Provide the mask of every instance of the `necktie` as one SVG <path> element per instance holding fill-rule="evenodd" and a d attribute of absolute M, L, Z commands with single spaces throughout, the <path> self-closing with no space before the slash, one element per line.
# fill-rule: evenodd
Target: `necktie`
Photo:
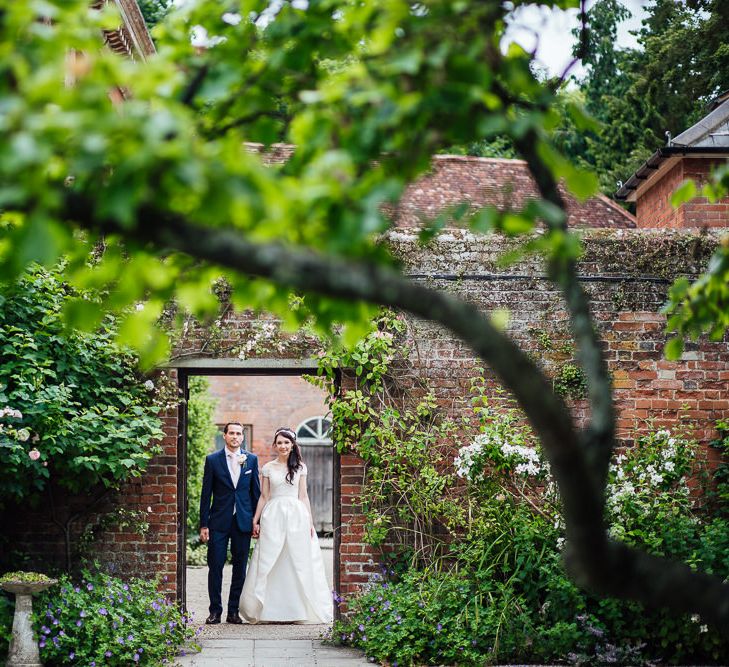
<path fill-rule="evenodd" d="M 240 466 L 237 461 L 237 454 L 228 453 L 228 465 L 233 483 L 234 487 L 237 486 L 238 481 L 240 476 Z"/>

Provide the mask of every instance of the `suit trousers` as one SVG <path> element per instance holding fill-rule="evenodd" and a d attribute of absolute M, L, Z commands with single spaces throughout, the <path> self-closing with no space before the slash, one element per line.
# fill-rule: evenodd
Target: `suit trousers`
<path fill-rule="evenodd" d="M 244 583 L 252 533 L 241 531 L 237 521 L 233 520 L 229 531 L 218 531 L 210 529 L 207 557 L 208 569 L 208 589 L 210 604 L 209 609 L 210 613 L 222 614 L 222 575 L 227 556 L 229 541 L 232 558 L 232 573 L 231 584 L 228 601 L 228 614 L 238 613 L 242 588 Z"/>

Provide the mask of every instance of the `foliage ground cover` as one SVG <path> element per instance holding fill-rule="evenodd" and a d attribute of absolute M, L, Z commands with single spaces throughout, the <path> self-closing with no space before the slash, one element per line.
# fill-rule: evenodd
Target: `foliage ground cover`
<path fill-rule="evenodd" d="M 729 658 L 729 643 L 698 617 L 650 610 L 637 603 L 595 597 L 576 588 L 564 569 L 565 539 L 559 496 L 548 465 L 524 421 L 477 375 L 465 415 L 457 418 L 442 415 L 429 401 L 426 385 L 421 387 L 423 397 L 412 410 L 395 408 L 397 391 L 393 368 L 400 370 L 406 354 L 402 322 L 385 316 L 374 333 L 353 352 L 323 358 L 321 373 L 327 379 L 337 367 L 355 368 L 354 387 L 331 400 L 338 446 L 358 452 L 367 462 L 367 479 L 361 495 L 369 526 L 366 539 L 383 550 L 384 564 L 360 596 L 345 600 L 347 616 L 335 624 L 333 640 L 361 648 L 373 658 L 391 665 L 436 664 L 480 665 L 519 661 L 564 661 L 574 664 L 651 664 L 655 662 L 721 664 Z M 680 559 L 693 567 L 729 577 L 729 528 L 726 505 L 726 462 L 711 472 L 690 432 L 650 429 L 612 460 L 608 474 L 606 509 L 610 535 L 654 553 Z M 727 424 L 719 423 L 721 437 L 713 445 L 720 450 L 727 449 Z"/>
<path fill-rule="evenodd" d="M 74 581 L 66 575 L 60 576 L 59 583 L 37 597 L 34 602 L 34 626 L 43 663 L 48 666 L 65 665 L 81 665 L 87 667 L 173 664 L 180 647 L 192 641 L 196 632 L 188 625 L 189 620 L 176 605 L 158 592 L 158 581 L 132 578 L 127 581 L 102 573 L 85 572 L 82 579 Z M 0 656 L 8 649 L 14 605 L 10 597 L 2 595 L 0 599 Z"/>

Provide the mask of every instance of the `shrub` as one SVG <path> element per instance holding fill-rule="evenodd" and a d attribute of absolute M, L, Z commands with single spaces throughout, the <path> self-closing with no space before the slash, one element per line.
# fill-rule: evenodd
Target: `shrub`
<path fill-rule="evenodd" d="M 0 657 L 5 656 L 9 648 L 9 643 L 11 638 L 14 609 L 14 603 L 13 596 L 0 589 Z"/>
<path fill-rule="evenodd" d="M 199 505 L 205 457 L 213 448 L 217 427 L 214 420 L 215 401 L 211 397 L 209 393 L 209 382 L 206 377 L 194 376 L 189 378 L 189 397 L 187 407 L 188 418 L 187 435 L 187 452 L 188 456 L 187 467 L 188 474 L 187 481 L 188 492 L 187 497 L 187 519 L 188 547 L 199 545 Z"/>
<path fill-rule="evenodd" d="M 35 606 L 35 626 L 38 634 L 41 657 L 45 665 L 82 665 L 86 667 L 172 664 L 180 646 L 194 635 L 177 605 L 167 600 L 159 592 L 155 581 L 136 579 L 126 582 L 108 575 L 85 573 L 84 579 L 76 585 L 66 576 L 61 577 L 59 584 L 40 596 Z"/>
<path fill-rule="evenodd" d="M 335 624 L 333 640 L 359 647 L 374 659 L 400 665 L 427 664 L 481 665 L 509 661 L 568 661 L 574 664 L 647 664 L 654 661 L 727 664 L 729 643 L 697 616 L 678 616 L 665 611 L 648 610 L 633 602 L 595 598 L 577 589 L 564 570 L 560 551 L 564 543 L 558 500 L 549 477 L 549 469 L 536 450 L 530 450 L 522 428 L 511 416 L 485 412 L 484 431 L 460 451 L 454 467 L 469 481 L 470 521 L 462 526 L 461 537 L 451 544 L 451 557 L 424 571 L 409 567 L 397 577 L 398 568 L 389 567 L 383 580 L 373 581 L 362 595 L 347 601 L 348 616 Z M 663 430 L 638 438 L 635 447 L 616 458 L 611 467 L 607 506 L 611 532 L 625 541 L 648 548 L 651 552 L 670 554 L 725 577 L 729 574 L 729 531 L 722 515 L 708 513 L 700 495 L 689 489 L 689 480 L 702 478 L 696 466 L 696 443 Z"/>
<path fill-rule="evenodd" d="M 64 324 L 64 314 L 82 305 L 100 312 L 93 295 L 77 293 L 63 281 L 61 271 L 36 268 L 22 275 L 13 285 L 3 285 L 0 301 L 0 347 L 3 351 L 0 367 L 0 463 L 3 473 L 0 483 L 0 507 L 6 503 L 40 502 L 51 475 L 60 486 L 71 492 L 86 491 L 95 484 L 114 488 L 129 477 L 139 476 L 158 449 L 151 442 L 162 436 L 157 388 L 137 372 L 135 357 L 115 343 L 116 323 L 112 317 L 103 318 L 96 331 L 89 333 L 67 329 Z"/>

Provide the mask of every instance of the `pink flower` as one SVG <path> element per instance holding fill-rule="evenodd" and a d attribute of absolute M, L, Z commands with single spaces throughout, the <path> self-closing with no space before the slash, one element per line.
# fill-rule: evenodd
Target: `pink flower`
<path fill-rule="evenodd" d="M 34 448 L 29 452 L 28 456 L 29 456 L 31 460 L 35 461 L 39 459 L 41 455 L 39 451 L 38 450 Z"/>

